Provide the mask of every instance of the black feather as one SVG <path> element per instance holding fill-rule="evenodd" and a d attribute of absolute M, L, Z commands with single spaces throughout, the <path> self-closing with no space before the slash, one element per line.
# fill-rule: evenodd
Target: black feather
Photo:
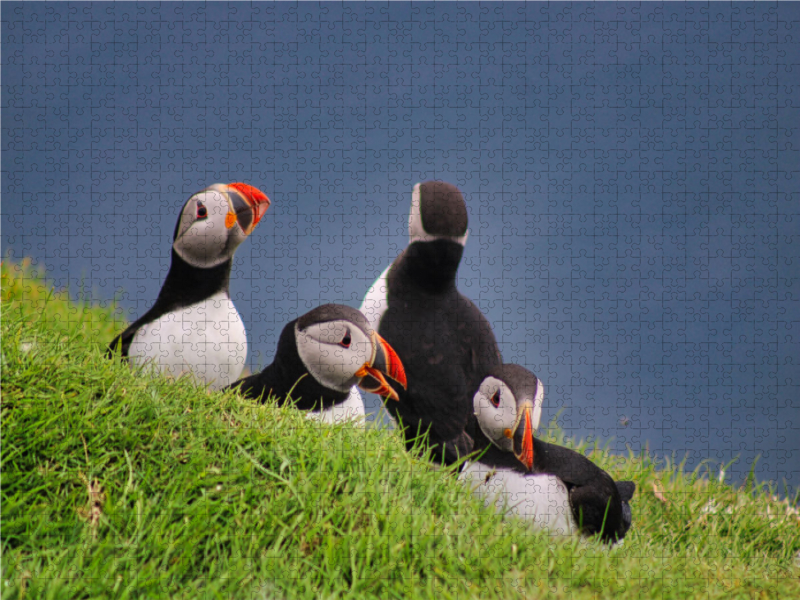
<path fill-rule="evenodd" d="M 380 322 L 379 332 L 394 349 L 403 363 L 408 380 L 408 390 L 397 389 L 400 402 L 389 401 L 385 404 L 394 418 L 402 421 L 407 446 L 411 447 L 415 438 L 421 433 L 426 433 L 435 458 L 450 464 L 469 451 L 464 441 L 474 427 L 472 405 L 473 394 L 488 371 L 501 362 L 498 347 L 490 325 L 477 307 L 457 290 L 455 278 L 464 247 L 447 239 L 428 242 L 414 242 L 396 259 L 388 275 L 388 307 Z"/>
<path fill-rule="evenodd" d="M 261 372 L 242 379 L 230 385 L 227 389 L 239 389 L 245 397 L 257 399 L 263 402 L 270 393 L 277 397 L 279 405 L 283 405 L 291 390 L 291 398 L 296 401 L 295 407 L 302 410 L 322 410 L 345 401 L 350 392 L 342 392 L 324 387 L 309 374 L 298 352 L 295 331 L 298 322 L 303 328 L 313 323 L 336 319 L 347 319 L 364 329 L 368 326 L 365 317 L 358 311 L 349 307 L 338 305 L 325 305 L 289 323 L 282 330 L 273 362 Z"/>

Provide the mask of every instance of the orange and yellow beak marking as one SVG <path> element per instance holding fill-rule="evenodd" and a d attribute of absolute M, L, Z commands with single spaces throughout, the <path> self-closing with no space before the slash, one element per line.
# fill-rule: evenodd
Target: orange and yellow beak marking
<path fill-rule="evenodd" d="M 225 227 L 228 229 L 232 228 L 236 224 L 237 220 L 237 215 L 233 212 L 229 211 L 226 215 L 225 220 Z"/>
<path fill-rule="evenodd" d="M 355 375 L 360 378 L 358 386 L 367 391 L 399 402 L 399 396 L 387 381 L 386 375 L 407 390 L 407 379 L 403 365 L 393 348 L 377 333 L 373 332 L 373 359 L 364 364 Z"/>

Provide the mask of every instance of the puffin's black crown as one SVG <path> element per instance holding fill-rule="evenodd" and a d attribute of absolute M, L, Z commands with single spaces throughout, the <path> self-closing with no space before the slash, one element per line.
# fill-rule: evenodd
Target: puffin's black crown
<path fill-rule="evenodd" d="M 425 232 L 432 235 L 459 237 L 467 233 L 468 220 L 465 200 L 459 189 L 454 185 L 438 181 L 426 181 L 420 185 L 420 214 Z"/>
<path fill-rule="evenodd" d="M 365 316 L 359 311 L 355 309 L 344 305 L 332 304 L 325 304 L 311 311 L 300 317 L 297 321 L 297 325 L 300 330 L 304 329 L 311 325 L 338 320 L 347 320 L 360 328 L 367 333 L 371 332 L 371 328 Z"/>
<path fill-rule="evenodd" d="M 537 377 L 527 369 L 517 364 L 508 363 L 496 366 L 490 370 L 489 375 L 504 382 L 514 394 L 517 399 L 528 398 L 533 399 L 536 395 L 539 383 Z"/>

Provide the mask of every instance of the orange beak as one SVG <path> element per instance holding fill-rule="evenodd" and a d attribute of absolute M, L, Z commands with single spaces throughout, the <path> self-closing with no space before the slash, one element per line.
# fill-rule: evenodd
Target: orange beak
<path fill-rule="evenodd" d="M 533 408 L 529 403 L 525 403 L 523 410 L 523 414 L 519 424 L 514 434 L 513 442 L 515 455 L 520 462 L 526 467 L 529 472 L 533 470 L 534 456 L 532 417 Z"/>
<path fill-rule="evenodd" d="M 374 393 L 382 397 L 400 401 L 397 392 L 389 385 L 386 376 L 401 385 L 403 389 L 407 389 L 407 380 L 403 365 L 393 348 L 380 336 L 373 331 L 373 359 L 364 364 L 355 375 L 360 378 L 358 385 L 367 392 Z"/>
<path fill-rule="evenodd" d="M 245 183 L 229 183 L 227 187 L 231 189 L 231 194 L 236 215 L 239 223 L 245 233 L 249 234 L 255 227 L 267 211 L 271 203 L 268 197 L 258 189 Z M 237 195 L 245 201 L 243 203 L 237 202 Z"/>

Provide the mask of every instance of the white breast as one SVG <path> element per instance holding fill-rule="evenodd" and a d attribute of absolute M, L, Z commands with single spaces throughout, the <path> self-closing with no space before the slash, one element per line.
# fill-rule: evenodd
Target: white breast
<path fill-rule="evenodd" d="M 218 390 L 237 380 L 243 369 L 247 351 L 247 344 L 245 327 L 233 303 L 225 292 L 220 292 L 206 300 L 172 313 L 164 315 L 155 321 L 142 326 L 135 335 L 130 345 L 129 354 L 132 367 L 151 362 L 162 372 L 177 377 L 189 372 L 213 389 Z"/>
<path fill-rule="evenodd" d="M 342 403 L 321 411 L 309 411 L 306 418 L 328 424 L 335 424 L 352 421 L 362 420 L 365 416 L 365 410 L 363 401 L 357 387 L 352 387 L 348 398 Z"/>
<path fill-rule="evenodd" d="M 371 327 L 376 331 L 378 331 L 381 319 L 388 307 L 388 283 L 387 278 L 391 265 L 382 272 L 382 273 L 368 290 L 361 305 L 360 310 L 366 317 Z"/>
<path fill-rule="evenodd" d="M 549 532 L 553 535 L 570 535 L 578 530 L 569 504 L 568 490 L 563 482 L 554 475 L 542 474 L 525 474 L 505 469 L 497 469 L 478 463 L 467 463 L 461 473 L 459 479 L 472 486 L 475 494 L 484 499 L 487 506 L 494 504 L 498 512 L 517 516 L 531 521 L 538 527 Z"/>
<path fill-rule="evenodd" d="M 372 328 L 377 332 L 383 315 L 388 307 L 388 284 L 387 277 L 392 265 L 385 269 L 368 290 L 359 309 L 364 314 Z M 383 406 L 378 410 L 392 422 L 396 424 L 390 413 Z M 357 393 L 359 392 L 355 387 L 351 389 Z"/>

